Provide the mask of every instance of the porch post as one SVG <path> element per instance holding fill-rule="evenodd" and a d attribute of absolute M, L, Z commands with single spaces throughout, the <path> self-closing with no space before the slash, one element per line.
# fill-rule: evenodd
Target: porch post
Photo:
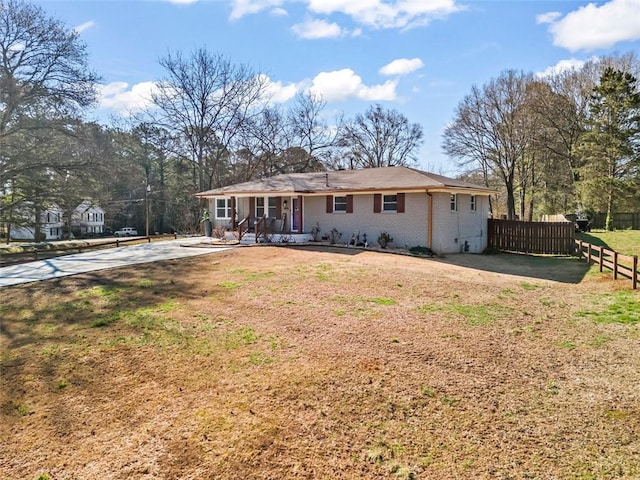
<path fill-rule="evenodd" d="M 236 223 L 236 198 L 235 196 L 231 196 L 231 224 L 232 230 L 235 230 L 237 226 Z"/>
<path fill-rule="evenodd" d="M 304 229 L 303 220 L 303 197 L 302 195 L 298 195 L 298 230 L 299 233 L 303 233 Z"/>
<path fill-rule="evenodd" d="M 431 193 L 427 191 L 428 206 L 427 211 L 428 211 L 427 228 L 427 247 L 432 250 L 433 228 L 433 198 Z"/>

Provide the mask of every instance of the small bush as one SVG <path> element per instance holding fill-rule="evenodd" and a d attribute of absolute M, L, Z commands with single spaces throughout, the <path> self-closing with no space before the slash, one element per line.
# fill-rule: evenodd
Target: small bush
<path fill-rule="evenodd" d="M 315 225 L 311 230 L 312 240 L 315 242 L 319 242 L 321 239 L 320 232 L 321 232 L 318 221 Z"/>
<path fill-rule="evenodd" d="M 329 233 L 329 243 L 333 245 L 339 242 L 342 236 L 342 233 L 337 230 L 338 229 L 334 227 Z"/>
<path fill-rule="evenodd" d="M 389 244 L 393 242 L 393 237 L 386 231 L 382 231 L 379 236 L 377 240 L 381 248 L 386 248 Z"/>

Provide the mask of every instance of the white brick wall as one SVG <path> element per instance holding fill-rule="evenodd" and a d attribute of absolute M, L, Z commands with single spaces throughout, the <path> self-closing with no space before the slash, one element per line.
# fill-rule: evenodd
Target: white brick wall
<path fill-rule="evenodd" d="M 374 194 L 353 195 L 353 213 L 326 213 L 326 196 L 305 196 L 303 204 L 304 232 L 310 232 L 317 222 L 320 227 L 320 235 L 327 235 L 334 227 L 342 234 L 341 242 L 347 243 L 354 232 L 360 232 L 360 239 L 366 233 L 369 244 L 377 244 L 378 237 L 382 231 L 386 231 L 394 238 L 391 247 L 399 247 L 428 246 L 428 195 L 424 193 L 406 193 L 405 198 L 405 213 L 373 213 Z M 480 253 L 486 248 L 487 240 L 488 196 L 476 196 L 477 211 L 470 212 L 470 195 L 458 194 L 458 211 L 453 213 L 450 209 L 450 193 L 433 193 L 433 221 L 432 248 L 436 253 L 462 253 L 466 241 L 469 247 L 469 253 Z M 239 220 L 249 214 L 249 198 L 238 198 L 237 205 Z M 215 204 L 213 199 L 210 204 L 214 225 L 227 225 L 229 221 L 215 221 Z M 286 198 L 290 207 L 292 198 L 282 197 L 283 202 Z M 287 210 L 287 221 L 290 222 L 291 211 Z"/>
<path fill-rule="evenodd" d="M 469 253 L 482 253 L 487 245 L 488 196 L 476 196 L 476 203 L 477 209 L 474 213 L 470 211 L 470 195 L 458 194 L 457 211 L 452 213 L 450 206 L 450 194 L 446 193 L 433 193 L 434 228 L 432 249 L 438 253 L 462 253 L 466 241 L 469 247 Z"/>
<path fill-rule="evenodd" d="M 426 193 L 407 193 L 405 197 L 405 213 L 373 213 L 374 194 L 354 195 L 353 213 L 326 213 L 326 196 L 305 197 L 305 231 L 309 231 L 317 221 L 320 226 L 321 235 L 326 235 L 331 229 L 336 228 L 342 233 L 342 241 L 347 242 L 351 237 L 353 233 L 359 231 L 361 236 L 366 232 L 369 243 L 377 244 L 377 239 L 381 232 L 386 230 L 394 239 L 390 246 L 399 247 L 426 246 L 427 242 L 428 208 Z"/>

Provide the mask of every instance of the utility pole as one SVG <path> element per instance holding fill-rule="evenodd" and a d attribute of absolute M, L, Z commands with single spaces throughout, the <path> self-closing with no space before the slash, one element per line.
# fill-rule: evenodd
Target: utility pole
<path fill-rule="evenodd" d="M 151 191 L 151 186 L 147 183 L 145 190 L 145 231 L 146 237 L 149 237 L 149 207 L 148 196 Z"/>

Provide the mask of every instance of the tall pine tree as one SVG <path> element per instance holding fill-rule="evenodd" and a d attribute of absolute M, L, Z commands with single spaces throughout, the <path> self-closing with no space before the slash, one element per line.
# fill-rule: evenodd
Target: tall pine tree
<path fill-rule="evenodd" d="M 608 67 L 602 74 L 599 85 L 594 88 L 589 107 L 589 114 L 586 131 L 583 135 L 579 150 L 583 160 L 582 176 L 582 200 L 585 207 L 607 212 L 606 226 L 607 230 L 613 230 L 612 215 L 619 203 L 636 194 L 640 172 L 640 93 L 637 88 L 636 79 L 633 75 Z"/>

